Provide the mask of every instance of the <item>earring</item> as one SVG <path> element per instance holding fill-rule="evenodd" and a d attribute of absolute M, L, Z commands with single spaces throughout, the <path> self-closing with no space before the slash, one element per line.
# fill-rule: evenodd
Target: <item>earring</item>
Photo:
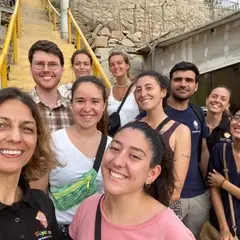
<path fill-rule="evenodd" d="M 150 188 L 151 184 L 151 182 L 147 182 L 149 183 L 145 183 L 145 187 L 148 188 Z"/>

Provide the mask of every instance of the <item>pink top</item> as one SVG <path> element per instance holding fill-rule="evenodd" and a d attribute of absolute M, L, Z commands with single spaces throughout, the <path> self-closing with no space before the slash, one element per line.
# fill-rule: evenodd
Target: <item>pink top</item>
<path fill-rule="evenodd" d="M 102 225 L 101 227 L 102 231 L 102 240 L 145 240 L 193 240 L 195 239 L 193 235 L 188 228 L 187 229 L 184 225 L 171 209 L 167 208 L 167 209 L 161 212 L 149 220 L 141 224 L 133 226 L 113 225 L 107 218 L 103 211 L 102 203 L 101 201 Z M 96 211 L 100 195 L 96 194 L 86 199 L 81 205 L 75 215 L 72 223 L 69 228 L 70 234 L 73 240 L 94 240 L 95 220 Z"/>

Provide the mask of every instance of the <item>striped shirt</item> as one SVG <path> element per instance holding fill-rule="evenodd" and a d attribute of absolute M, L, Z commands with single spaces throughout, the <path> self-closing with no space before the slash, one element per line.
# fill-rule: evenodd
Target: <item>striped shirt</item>
<path fill-rule="evenodd" d="M 38 94 L 37 93 L 35 87 L 29 94 L 37 105 L 38 105 L 40 111 L 43 117 L 48 124 L 50 131 L 53 132 L 60 129 L 66 128 L 72 125 L 73 123 L 73 117 L 70 102 L 68 101 L 63 97 L 59 94 L 59 97 L 56 104 L 54 108 L 52 109 L 48 106 L 42 102 Z"/>

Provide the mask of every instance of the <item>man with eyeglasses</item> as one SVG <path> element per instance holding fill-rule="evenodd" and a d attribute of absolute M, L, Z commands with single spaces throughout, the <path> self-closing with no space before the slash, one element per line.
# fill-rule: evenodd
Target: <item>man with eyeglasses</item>
<path fill-rule="evenodd" d="M 28 56 L 30 64 L 31 73 L 36 84 L 35 88 L 29 93 L 38 106 L 44 118 L 45 118 L 51 132 L 64 128 L 70 127 L 73 123 L 73 118 L 71 109 L 70 104 L 67 99 L 64 99 L 60 94 L 57 89 L 59 83 L 63 73 L 64 69 L 64 59 L 63 54 L 56 44 L 50 41 L 46 40 L 39 40 L 32 45 L 29 51 Z"/>

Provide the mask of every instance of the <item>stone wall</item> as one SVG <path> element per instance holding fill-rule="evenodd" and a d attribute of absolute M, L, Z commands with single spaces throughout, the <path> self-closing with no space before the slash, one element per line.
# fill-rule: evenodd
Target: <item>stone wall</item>
<path fill-rule="evenodd" d="M 140 31 L 143 33 L 142 38 L 142 42 L 147 42 L 156 38 L 170 31 L 177 34 L 214 20 L 232 11 L 231 9 L 223 8 L 218 8 L 212 4 L 207 3 L 203 0 L 197 0 L 193 2 L 192 0 L 150 0 L 113 0 L 72 0 L 70 3 L 75 17 L 81 25 L 84 31 L 93 31 L 99 22 L 111 30 L 127 30 L 133 33 Z"/>

